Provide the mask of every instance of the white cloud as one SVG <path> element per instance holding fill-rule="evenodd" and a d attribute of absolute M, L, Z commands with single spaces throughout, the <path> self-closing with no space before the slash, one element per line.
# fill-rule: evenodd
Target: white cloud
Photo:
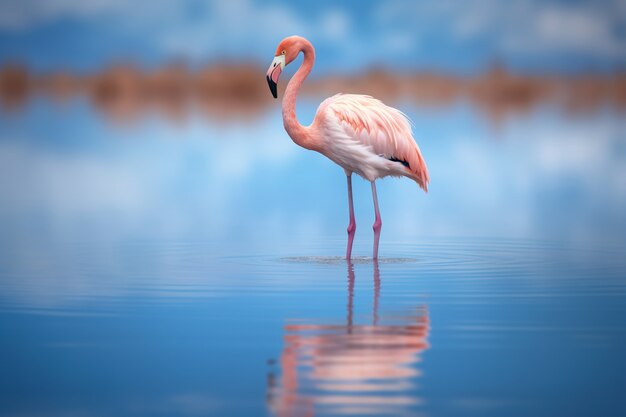
<path fill-rule="evenodd" d="M 303 19 L 288 6 L 269 6 L 249 0 L 210 1 L 202 2 L 195 0 L 163 0 L 150 5 L 141 5 L 123 0 L 92 0 L 83 2 L 72 0 L 10 0 L 0 8 L 0 30 L 26 30 L 62 19 L 72 19 L 84 21 L 106 18 L 113 18 L 118 30 L 139 31 L 143 34 L 151 34 L 149 38 L 169 52 L 202 56 L 212 51 L 225 52 L 231 46 L 241 47 L 245 42 L 253 42 L 252 49 L 259 40 L 270 39 L 275 42 L 285 36 L 309 31 Z M 341 30 L 346 21 L 339 14 L 334 14 L 325 24 L 332 25 L 331 30 Z"/>
<path fill-rule="evenodd" d="M 417 40 L 416 44 L 434 34 L 460 44 L 480 39 L 488 44 L 492 44 L 498 53 L 520 53 L 528 55 L 540 55 L 548 53 L 578 53 L 596 57 L 626 57 L 626 47 L 621 29 L 626 22 L 624 1 L 615 0 L 601 3 L 549 3 L 532 0 L 514 0 L 510 1 L 478 0 L 463 2 L 441 0 L 437 2 L 401 2 L 381 5 L 374 15 L 380 31 L 391 30 Z"/>
<path fill-rule="evenodd" d="M 252 52 L 262 48 L 267 48 L 270 55 L 280 39 L 286 36 L 309 31 L 308 25 L 295 13 L 287 7 L 266 6 L 258 5 L 249 0 L 230 0 L 225 2 L 217 1 L 211 4 L 207 13 L 202 14 L 191 20 L 187 19 L 183 16 L 169 19 L 169 23 L 155 33 L 157 39 L 168 52 L 198 58 L 206 57 L 212 53 L 227 55 L 240 54 L 242 49 L 247 49 Z"/>
<path fill-rule="evenodd" d="M 203 60 L 215 56 L 234 56 L 261 57 L 261 51 L 272 50 L 283 36 L 299 34 L 313 41 L 325 41 L 328 47 L 340 51 L 348 63 L 358 59 L 367 63 L 384 60 L 399 53 L 424 52 L 439 42 L 448 43 L 454 49 L 477 42 L 485 45 L 479 51 L 490 51 L 503 57 L 507 55 L 549 57 L 565 53 L 580 54 L 599 59 L 624 59 L 626 55 L 623 28 L 626 23 L 625 0 L 611 0 L 604 2 L 548 3 L 537 0 L 476 0 L 468 1 L 440 0 L 435 2 L 389 1 L 370 8 L 364 4 L 360 11 L 337 7 L 311 14 L 306 12 L 297 4 L 287 2 L 269 5 L 255 0 L 162 0 L 148 6 L 122 0 L 96 0 L 81 2 L 73 0 L 8 0 L 0 10 L 0 30 L 27 30 L 62 19 L 73 19 L 97 23 L 108 18 L 120 32 L 138 35 L 160 52 Z"/>
<path fill-rule="evenodd" d="M 626 56 L 626 46 L 620 38 L 614 34 L 610 18 L 606 16 L 606 12 L 595 9 L 574 9 L 563 7 L 546 7 L 534 11 L 528 19 L 530 21 L 526 31 L 518 30 L 507 33 L 503 40 L 503 46 L 514 51 L 531 52 L 541 51 L 566 52 L 583 52 L 590 55 Z"/>
<path fill-rule="evenodd" d="M 321 29 L 324 35 L 330 38 L 338 38 L 347 36 L 350 30 L 350 19 L 346 13 L 338 9 L 333 9 L 335 10 L 326 11 L 321 20 Z"/>
<path fill-rule="evenodd" d="M 27 29 L 40 24 L 63 18 L 89 19 L 114 13 L 126 8 L 128 3 L 123 0 L 94 0 L 86 1 L 64 0 L 49 0 L 45 1 L 33 0 L 5 0 L 0 8 L 0 29 L 13 30 Z"/>

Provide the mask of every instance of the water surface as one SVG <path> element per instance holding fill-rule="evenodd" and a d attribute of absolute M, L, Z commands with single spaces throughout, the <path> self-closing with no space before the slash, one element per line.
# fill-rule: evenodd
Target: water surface
<path fill-rule="evenodd" d="M 428 196 L 408 181 L 384 180 L 378 186 L 384 225 L 378 263 L 370 259 L 373 217 L 368 183 L 355 179 L 357 226 L 353 263 L 343 260 L 347 208 L 342 171 L 322 158 L 295 147 L 283 133 L 278 111 L 246 125 L 219 125 L 196 119 L 177 127 L 152 119 L 130 126 L 110 125 L 82 102 L 68 102 L 62 110 L 45 102 L 32 102 L 23 114 L 3 115 L 0 130 L 0 249 L 0 416 L 150 416 L 154 415 L 279 416 L 372 415 L 475 416 L 616 416 L 625 414 L 626 347 L 626 152 L 623 120 L 610 109 L 573 118 L 553 109 L 543 109 L 493 126 L 462 105 L 443 111 L 409 109 L 433 178 Z M 312 117 L 313 105 L 305 105 L 302 118 Z"/>

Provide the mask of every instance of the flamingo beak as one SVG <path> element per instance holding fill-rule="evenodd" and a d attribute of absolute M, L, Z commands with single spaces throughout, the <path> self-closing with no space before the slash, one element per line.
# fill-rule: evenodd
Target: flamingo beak
<path fill-rule="evenodd" d="M 285 55 L 279 55 L 274 58 L 266 74 L 266 78 L 271 92 L 274 98 L 277 98 L 277 83 L 279 79 L 281 73 L 284 68 L 285 64 Z"/>

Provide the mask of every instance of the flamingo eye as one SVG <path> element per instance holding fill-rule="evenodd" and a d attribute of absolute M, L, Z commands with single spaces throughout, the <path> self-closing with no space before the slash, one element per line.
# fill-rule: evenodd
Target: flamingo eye
<path fill-rule="evenodd" d="M 286 50 L 282 50 L 281 54 L 284 55 L 286 54 Z"/>

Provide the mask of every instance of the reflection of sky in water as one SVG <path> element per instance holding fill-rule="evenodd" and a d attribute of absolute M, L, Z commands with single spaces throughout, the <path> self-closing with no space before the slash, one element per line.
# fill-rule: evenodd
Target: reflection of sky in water
<path fill-rule="evenodd" d="M 278 108 L 254 123 L 218 126 L 196 118 L 179 127 L 154 119 L 129 127 L 113 127 L 80 102 L 69 102 L 60 110 L 36 100 L 23 113 L 0 116 L 0 229 L 0 358 L 0 400 L 1 415 L 190 415 L 266 415 L 272 410 L 291 416 L 291 405 L 322 415 L 339 410 L 361 412 L 368 400 L 376 412 L 453 416 L 549 415 L 619 415 L 623 410 L 624 374 L 624 233 L 626 218 L 625 122 L 610 110 L 573 117 L 545 108 L 494 127 L 463 105 L 436 111 L 406 107 L 433 177 L 428 196 L 407 180 L 382 180 L 378 189 L 383 219 L 380 272 L 366 259 L 358 257 L 352 270 L 336 257 L 344 253 L 347 206 L 343 171 L 322 157 L 296 147 L 284 133 Z M 370 255 L 373 211 L 367 182 L 354 180 L 357 219 L 356 256 Z M 380 366 L 362 369 L 369 372 L 406 370 L 406 379 L 332 379 L 343 372 L 354 376 L 354 354 L 363 347 Z M 305 103 L 300 110 L 304 120 L 311 119 L 315 106 Z M 386 341 L 391 357 L 374 349 Z M 309 351 L 298 343 L 317 345 Z"/>
<path fill-rule="evenodd" d="M 35 103 L 24 113 L 2 121 L 0 158 L 3 173 L 0 188 L 4 202 L 0 210 L 0 218 L 6 238 L 22 240 L 33 238 L 71 239 L 89 236 L 101 239 L 134 238 L 194 238 L 250 242 L 295 241 L 316 236 L 344 237 L 347 206 L 343 171 L 322 157 L 296 147 L 283 132 L 279 109 L 248 125 L 212 125 L 196 118 L 181 127 L 154 120 L 126 128 L 109 126 L 79 103 L 69 103 L 66 110 L 52 110 L 44 103 Z M 405 108 L 414 121 L 416 136 L 431 170 L 430 194 L 425 195 L 409 180 L 383 180 L 379 187 L 383 220 L 382 253 L 385 241 L 407 240 L 413 241 L 435 236 L 481 236 L 541 238 L 574 241 L 623 241 L 626 222 L 626 149 L 623 144 L 624 122 L 609 110 L 573 117 L 564 116 L 556 110 L 546 109 L 493 126 L 476 116 L 471 109 L 460 105 L 448 112 Z M 368 183 L 361 180 L 355 182 L 358 240 L 371 240 L 372 206 Z M 307 105 L 300 110 L 306 121 L 311 119 L 315 107 Z"/>

